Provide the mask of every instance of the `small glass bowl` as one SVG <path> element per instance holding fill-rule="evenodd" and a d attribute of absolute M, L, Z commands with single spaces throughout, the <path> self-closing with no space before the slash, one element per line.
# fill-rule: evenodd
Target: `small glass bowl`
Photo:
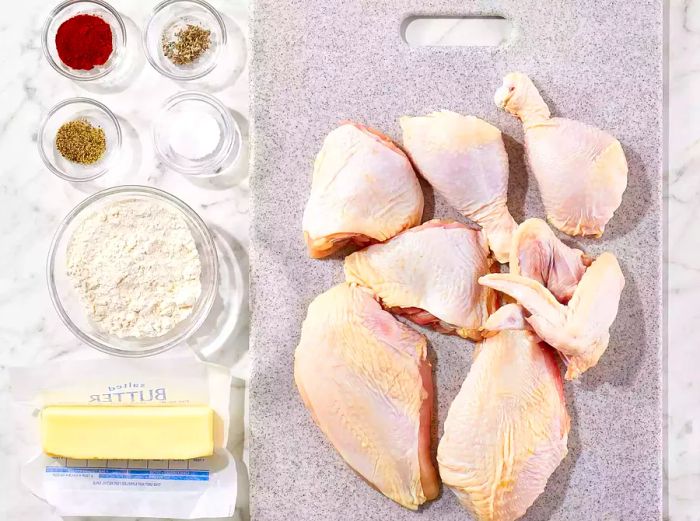
<path fill-rule="evenodd" d="M 156 117 L 153 129 L 153 135 L 155 148 L 158 158 L 170 168 L 184 174 L 203 177 L 219 175 L 224 167 L 234 163 L 238 158 L 241 148 L 241 135 L 240 128 L 228 109 L 215 97 L 201 92 L 193 91 L 186 91 L 177 94 L 167 99 Z M 174 120 L 179 116 L 187 113 L 197 113 L 211 117 L 218 127 L 219 133 L 218 143 L 212 148 L 210 153 L 198 158 L 189 157 L 180 153 L 172 146 L 171 135 L 175 130 L 186 130 Z M 193 135 L 201 129 L 193 128 L 189 130 Z"/>
<path fill-rule="evenodd" d="M 84 200 L 69 213 L 60 225 L 53 238 L 47 261 L 47 278 L 51 300 L 61 319 L 75 336 L 92 347 L 107 354 L 128 357 L 145 357 L 166 351 L 188 339 L 205 321 L 214 301 L 218 284 L 218 257 L 212 235 L 204 222 L 192 209 L 179 199 L 161 190 L 143 186 L 120 186 L 98 192 Z M 189 316 L 164 335 L 152 338 L 121 338 L 101 332 L 89 318 L 80 297 L 76 291 L 66 269 L 67 248 L 74 232 L 85 217 L 105 205 L 124 200 L 149 200 L 165 206 L 181 215 L 192 233 L 201 260 L 201 294 Z"/>
<path fill-rule="evenodd" d="M 51 11 L 43 27 L 42 46 L 44 54 L 50 65 L 61 74 L 75 81 L 89 81 L 98 79 L 105 76 L 115 69 L 125 54 L 127 34 L 125 25 L 119 13 L 107 3 L 101 0 L 67 0 Z M 79 14 L 97 15 L 110 25 L 112 36 L 113 51 L 106 63 L 88 70 L 73 69 L 62 62 L 58 54 L 55 41 L 57 32 L 62 23 Z"/>
<path fill-rule="evenodd" d="M 212 6 L 203 0 L 166 0 L 156 6 L 146 25 L 143 35 L 143 41 L 149 63 L 159 72 L 169 78 L 182 81 L 193 80 L 201 78 L 210 72 L 216 67 L 221 50 L 226 44 L 227 37 L 225 23 L 219 12 Z M 190 64 L 182 65 L 176 65 L 165 56 L 162 47 L 164 34 L 172 35 L 187 24 L 198 25 L 211 31 L 210 39 L 211 44 L 208 50 L 199 58 Z"/>
<path fill-rule="evenodd" d="M 61 102 L 52 108 L 45 117 L 40 126 L 37 137 L 37 142 L 40 155 L 44 163 L 54 174 L 68 181 L 79 182 L 94 180 L 107 172 L 118 157 L 122 142 L 122 134 L 120 125 L 115 115 L 103 104 L 88 98 L 72 98 Z M 77 119 L 84 119 L 94 126 L 102 128 L 105 132 L 106 144 L 106 150 L 103 157 L 96 163 L 85 165 L 67 160 L 59 152 L 55 143 L 56 134 L 62 125 Z"/>

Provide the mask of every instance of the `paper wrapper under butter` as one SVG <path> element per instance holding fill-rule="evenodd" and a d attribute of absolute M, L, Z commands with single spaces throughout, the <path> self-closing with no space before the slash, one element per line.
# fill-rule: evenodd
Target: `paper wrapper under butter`
<path fill-rule="evenodd" d="M 234 515 L 237 487 L 237 474 L 234 458 L 226 448 L 229 428 L 230 372 L 224 367 L 202 362 L 189 356 L 181 358 L 119 359 L 58 362 L 34 368 L 17 368 L 10 371 L 13 396 L 18 402 L 26 403 L 36 417 L 37 443 L 39 447 L 39 409 L 52 405 L 127 405 L 150 406 L 177 405 L 207 405 L 214 410 L 214 456 L 187 460 L 76 460 L 50 457 L 41 453 L 22 467 L 22 481 L 32 492 L 52 505 L 60 516 L 109 516 L 179 518 L 184 519 L 226 517 Z"/>

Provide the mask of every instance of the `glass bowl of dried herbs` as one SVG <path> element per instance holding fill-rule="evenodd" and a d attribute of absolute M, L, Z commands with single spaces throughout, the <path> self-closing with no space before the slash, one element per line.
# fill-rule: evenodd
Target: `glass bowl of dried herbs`
<path fill-rule="evenodd" d="M 199 79 L 212 71 L 217 65 L 219 57 L 227 39 L 225 23 L 219 12 L 212 6 L 203 0 L 166 0 L 156 6 L 143 32 L 143 43 L 149 63 L 162 74 L 172 79 L 182 81 Z"/>
<path fill-rule="evenodd" d="M 117 158 L 122 142 L 121 128 L 115 115 L 103 104 L 88 98 L 72 98 L 63 101 L 52 108 L 41 123 L 37 136 L 37 142 L 41 158 L 46 166 L 55 174 L 63 179 L 74 182 L 82 182 L 96 179 L 107 172 Z"/>

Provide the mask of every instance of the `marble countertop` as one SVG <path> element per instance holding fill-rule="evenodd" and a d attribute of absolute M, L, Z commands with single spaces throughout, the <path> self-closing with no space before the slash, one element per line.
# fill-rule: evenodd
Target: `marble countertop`
<path fill-rule="evenodd" d="M 44 277 L 45 257 L 54 230 L 64 215 L 84 197 L 104 187 L 120 184 L 145 184 L 165 189 L 191 204 L 231 248 L 245 273 L 247 266 L 249 207 L 247 173 L 244 167 L 234 168 L 212 181 L 191 181 L 159 164 L 152 152 L 150 123 L 160 104 L 170 95 L 193 86 L 170 81 L 153 70 L 138 51 L 130 53 L 137 58 L 129 66 L 129 86 L 78 84 L 59 76 L 45 61 L 40 47 L 41 27 L 51 5 L 42 0 L 24 0 L 13 5 L 12 16 L 0 24 L 0 36 L 4 44 L 0 54 L 5 73 L 0 80 L 3 101 L 0 110 L 0 234 L 6 242 L 0 250 L 0 417 L 10 418 L 8 366 L 33 364 L 59 358 L 97 356 L 92 350 L 80 344 L 65 328 L 51 306 Z M 670 0 L 669 107 L 668 257 L 667 446 L 668 519 L 675 521 L 700 521 L 700 385 L 692 363 L 700 331 L 694 307 L 700 295 L 700 238 L 692 223 L 700 207 L 700 179 L 693 171 L 700 166 L 700 96 L 700 0 Z M 103 102 L 119 116 L 125 135 L 123 164 L 95 182 L 74 186 L 52 175 L 43 165 L 36 150 L 37 127 L 42 116 L 55 103 L 73 96 L 88 96 Z M 0 519 L 44 521 L 60 519 L 41 501 L 22 488 L 17 479 L 19 464 L 36 450 L 32 440 L 24 439 L 7 420 L 0 427 L 0 456 L 6 464 L 0 472 Z M 232 110 L 247 137 L 248 85 L 244 45 L 230 64 L 236 75 L 222 79 L 212 92 Z M 226 340 L 226 346 L 209 357 L 232 368 L 234 375 L 234 400 L 242 412 L 247 368 L 247 330 L 244 323 Z M 138 44 L 142 27 L 152 3 L 135 0 L 113 0 L 113 4 L 126 18 L 131 43 Z M 211 0 L 238 29 L 233 36 L 237 44 L 247 32 L 247 0 Z M 451 40 L 464 27 L 459 24 L 431 27 L 421 41 Z M 244 485 L 235 519 L 247 519 L 247 502 Z M 233 441 L 240 457 L 243 453 L 243 432 Z"/>
<path fill-rule="evenodd" d="M 693 368 L 693 361 L 698 355 L 698 339 L 700 325 L 695 307 L 700 294 L 700 237 L 694 225 L 700 208 L 700 97 L 700 52 L 700 0 L 671 0 L 669 16 L 669 51 L 668 118 L 669 138 L 668 157 L 669 165 L 668 186 L 667 271 L 668 275 L 666 408 L 668 512 L 671 521 L 696 521 L 700 519 L 700 380 Z"/>

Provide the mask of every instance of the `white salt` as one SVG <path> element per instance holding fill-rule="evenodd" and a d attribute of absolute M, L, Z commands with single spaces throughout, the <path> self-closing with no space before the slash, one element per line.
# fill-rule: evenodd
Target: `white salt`
<path fill-rule="evenodd" d="M 191 160 L 201 159 L 212 153 L 220 142 L 220 129 L 217 121 L 213 115 L 202 111 L 190 110 L 184 110 L 172 114 L 169 119 L 167 132 L 169 144 L 174 153 Z"/>

